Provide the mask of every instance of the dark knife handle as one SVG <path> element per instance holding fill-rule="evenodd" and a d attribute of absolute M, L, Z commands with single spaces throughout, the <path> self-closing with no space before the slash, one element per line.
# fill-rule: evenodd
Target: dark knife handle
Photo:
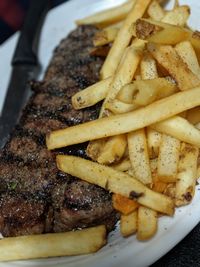
<path fill-rule="evenodd" d="M 12 61 L 12 65 L 25 64 L 37 65 L 38 63 L 36 54 L 34 50 L 34 41 L 42 19 L 44 18 L 49 6 L 49 0 L 31 0 L 29 8 L 23 24 L 21 32 L 17 46 L 15 50 L 14 55 Z"/>

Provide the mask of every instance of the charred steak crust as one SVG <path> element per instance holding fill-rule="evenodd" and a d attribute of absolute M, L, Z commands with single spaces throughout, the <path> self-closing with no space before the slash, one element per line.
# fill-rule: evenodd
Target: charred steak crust
<path fill-rule="evenodd" d="M 112 206 L 111 195 L 103 189 L 97 186 L 89 184 L 69 175 L 60 172 L 56 167 L 55 158 L 56 154 L 71 154 L 86 157 L 85 152 L 86 144 L 74 146 L 51 152 L 46 149 L 45 142 L 45 135 L 51 131 L 94 119 L 98 116 L 99 105 L 79 111 L 73 109 L 71 103 L 71 96 L 78 91 L 97 81 L 99 70 L 102 64 L 102 58 L 89 56 L 89 52 L 92 46 L 92 38 L 96 30 L 94 27 L 88 26 L 79 27 L 66 38 L 60 44 L 55 50 L 54 55 L 47 70 L 43 81 L 39 82 L 32 82 L 33 93 L 23 112 L 19 125 L 15 127 L 10 139 L 0 153 L 0 232 L 5 236 L 14 236 L 30 234 L 38 234 L 48 232 L 60 232 L 102 224 L 107 224 L 108 231 L 112 229 L 117 219 L 117 215 Z"/>

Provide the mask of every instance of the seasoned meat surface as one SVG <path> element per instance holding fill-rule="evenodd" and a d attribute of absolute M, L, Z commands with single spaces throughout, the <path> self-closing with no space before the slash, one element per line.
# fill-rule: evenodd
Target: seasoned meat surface
<path fill-rule="evenodd" d="M 96 30 L 93 26 L 82 26 L 73 31 L 67 38 L 61 41 L 60 45 L 56 48 L 52 59 L 47 70 L 43 81 L 35 82 L 31 83 L 33 93 L 23 112 L 22 116 L 19 123 L 13 131 L 9 140 L 0 154 L 1 159 L 0 164 L 0 232 L 5 236 L 14 236 L 30 234 L 38 234 L 48 232 L 60 232 L 102 224 L 106 224 L 108 231 L 112 229 L 117 219 L 117 215 L 112 206 L 111 195 L 103 189 L 97 186 L 89 184 L 76 178 L 61 172 L 56 168 L 55 157 L 58 154 L 69 154 L 86 157 L 85 149 L 87 144 L 76 145 L 51 152 L 46 149 L 45 140 L 45 135 L 53 130 L 64 128 L 97 118 L 99 109 L 99 105 L 79 111 L 74 110 L 71 104 L 71 96 L 75 93 L 92 84 L 98 80 L 99 70 L 102 64 L 102 59 L 97 57 L 90 56 L 90 50 L 92 46 L 92 38 Z"/>

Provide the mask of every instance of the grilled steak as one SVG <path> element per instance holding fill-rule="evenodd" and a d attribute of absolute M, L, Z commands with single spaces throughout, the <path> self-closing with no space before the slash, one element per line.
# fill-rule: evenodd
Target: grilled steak
<path fill-rule="evenodd" d="M 90 56 L 89 51 L 92 45 L 92 37 L 96 30 L 95 28 L 88 26 L 78 28 L 65 39 L 61 43 L 56 49 L 53 57 L 48 68 L 43 81 L 37 82 L 32 82 L 33 94 L 23 112 L 22 118 L 12 133 L 11 137 L 0 154 L 1 159 L 0 164 L 0 232 L 5 236 L 15 236 L 29 234 L 36 234 L 48 232 L 59 232 L 96 225 L 103 224 L 107 225 L 108 230 L 112 229 L 117 219 L 117 215 L 112 206 L 111 197 L 109 193 L 97 186 L 89 184 L 69 175 L 62 173 L 56 168 L 55 157 L 58 154 L 71 154 L 86 157 L 85 152 L 86 144 L 68 147 L 61 150 L 51 152 L 46 149 L 45 142 L 45 135 L 52 130 L 63 128 L 97 118 L 99 107 L 97 106 L 79 111 L 73 109 L 71 103 L 71 96 L 78 91 L 97 81 L 100 67 L 102 64 L 102 59 Z"/>

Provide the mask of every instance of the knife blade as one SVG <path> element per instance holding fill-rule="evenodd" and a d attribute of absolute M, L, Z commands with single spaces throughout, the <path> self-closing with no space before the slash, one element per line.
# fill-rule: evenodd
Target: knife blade
<path fill-rule="evenodd" d="M 10 81 L 8 86 L 7 91 L 2 110 L 0 120 L 0 149 L 4 146 L 13 128 L 19 120 L 20 114 L 27 99 L 30 94 L 29 86 L 28 82 L 32 79 L 37 77 L 40 69 L 40 65 L 37 58 L 37 51 L 39 40 L 40 31 L 46 14 L 49 8 L 49 0 L 42 0 L 38 1 L 32 0 L 29 7 L 18 41 L 14 54 L 12 61 L 12 72 L 10 77 Z"/>

